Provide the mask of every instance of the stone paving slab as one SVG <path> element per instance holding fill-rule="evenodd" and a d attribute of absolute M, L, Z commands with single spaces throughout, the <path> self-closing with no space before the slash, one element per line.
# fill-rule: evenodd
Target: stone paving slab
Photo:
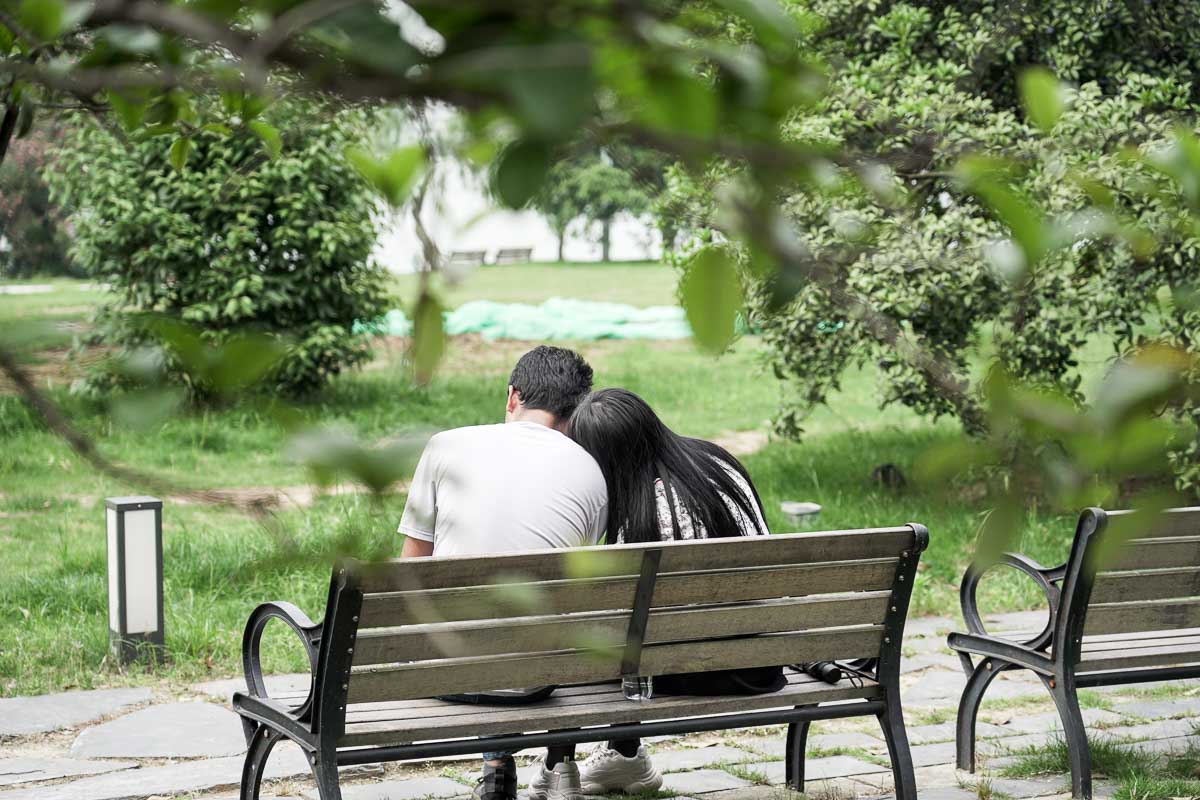
<path fill-rule="evenodd" d="M 148 702 L 153 698 L 153 691 L 147 688 L 125 688 L 82 691 L 27 697 L 0 699 L 0 737 L 27 735 L 74 727 L 120 712 L 130 706 Z"/>
<path fill-rule="evenodd" d="M 652 763 L 662 774 L 706 767 L 721 763 L 736 764 L 759 760 L 761 756 L 739 748 L 722 745 L 709 747 L 655 751 L 651 756 Z"/>
<path fill-rule="evenodd" d="M 833 756 L 824 758 L 808 758 L 805 763 L 805 782 L 827 779 L 863 775 L 886 771 L 887 768 L 849 756 Z M 773 785 L 783 785 L 786 780 L 786 764 L 782 760 L 748 765 L 747 768 L 762 775 Z"/>
<path fill-rule="evenodd" d="M 1017 732 L 1030 733 L 1044 732 L 1049 730 L 1062 731 L 1061 718 L 1056 710 L 1035 714 L 1014 714 L 1004 727 Z M 1098 708 L 1090 708 L 1080 711 L 1085 725 L 1089 730 L 1107 727 L 1120 723 L 1126 719 L 1119 714 Z"/>
<path fill-rule="evenodd" d="M 956 744 L 952 741 L 910 746 L 914 767 L 923 767 L 954 763 L 956 758 Z"/>
<path fill-rule="evenodd" d="M 473 789 L 466 785 L 445 777 L 429 777 L 404 780 L 392 780 L 375 783 L 343 785 L 342 790 L 343 800 L 416 800 L 420 798 L 436 798 L 459 797 L 469 795 Z M 306 800 L 319 800 L 319 794 L 315 788 L 302 792 L 302 797 Z"/>
<path fill-rule="evenodd" d="M 0 786 L 7 786 L 38 781 L 46 781 L 68 777 L 98 774 L 136 767 L 137 763 L 125 761 L 99 761 L 58 758 L 17 757 L 0 759 Z"/>
<path fill-rule="evenodd" d="M 226 757 L 139 768 L 84 778 L 68 783 L 26 788 L 0 792 L 0 800 L 136 800 L 157 795 L 175 795 L 237 785 L 240 780 L 243 758 Z M 275 750 L 264 773 L 267 780 L 310 774 L 307 762 L 298 746 L 281 744 Z"/>
<path fill-rule="evenodd" d="M 269 696 L 307 692 L 310 687 L 311 677 L 308 673 L 268 675 L 264 681 Z M 232 678 L 192 684 L 191 691 L 224 701 L 231 700 L 233 692 L 246 692 L 246 683 L 244 678 Z"/>
<path fill-rule="evenodd" d="M 1188 698 L 1182 697 L 1165 700 L 1155 700 L 1149 699 L 1117 704 L 1113 706 L 1111 710 L 1119 714 L 1137 717 L 1145 719 L 1166 719 L 1182 717 L 1192 717 L 1200 715 L 1200 698 Z"/>
<path fill-rule="evenodd" d="M 89 728 L 80 733 L 70 748 L 73 755 L 85 757 L 151 758 L 179 758 L 214 757 L 236 755 L 245 751 L 245 740 L 239 716 L 230 710 L 205 702 L 156 705 L 127 714 L 112 721 Z"/>
<path fill-rule="evenodd" d="M 663 776 L 663 790 L 678 794 L 687 795 L 705 794 L 718 791 L 748 787 L 751 783 L 721 770 L 713 769 L 703 769 L 694 771 L 673 773 Z"/>

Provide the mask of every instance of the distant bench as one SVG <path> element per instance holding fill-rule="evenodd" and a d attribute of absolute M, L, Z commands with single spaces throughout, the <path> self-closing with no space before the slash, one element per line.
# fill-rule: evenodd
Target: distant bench
<path fill-rule="evenodd" d="M 499 265 L 527 263 L 532 260 L 533 248 L 509 248 L 498 250 L 492 264 Z"/>
<path fill-rule="evenodd" d="M 1029 669 L 1041 679 L 1054 701 L 1063 723 L 1075 798 L 1092 798 L 1090 752 L 1077 695 L 1077 688 L 1200 677 L 1200 508 L 1180 508 L 1153 515 L 1090 508 L 1081 514 L 1067 562 L 1050 570 L 1019 554 L 1005 554 L 995 566 L 1007 566 L 1029 575 L 1045 593 L 1049 607 L 1048 621 L 1042 631 L 1023 641 L 987 634 L 977 607 L 976 591 L 986 568 L 971 566 L 961 586 L 962 611 L 969 633 L 950 633 L 948 645 L 958 652 L 968 679 L 959 705 L 957 723 L 957 767 L 975 771 L 975 727 L 978 710 L 988 686 L 1001 671 Z M 972 655 L 982 659 L 976 666 Z"/>
<path fill-rule="evenodd" d="M 879 719 L 888 745 L 898 800 L 916 800 L 913 770 L 900 704 L 899 671 L 903 630 L 918 560 L 929 539 L 923 525 L 891 528 L 557 550 L 474 557 L 419 558 L 370 564 L 348 561 L 334 568 L 323 623 L 315 624 L 292 604 L 263 603 L 249 616 L 242 651 L 248 692 L 234 694 L 233 705 L 242 718 L 249 746 L 242 777 L 242 800 L 257 798 L 267 759 L 277 741 L 295 741 L 308 756 L 322 800 L 340 800 L 338 766 L 787 723 L 786 776 L 791 787 L 803 791 L 806 731 L 813 720 L 873 715 Z M 731 697 L 657 696 L 645 702 L 625 700 L 618 681 L 622 676 L 647 676 L 825 660 L 856 661 L 861 676 L 829 684 L 802 673 L 788 673 L 788 686 L 774 694 Z M 308 653 L 312 676 L 310 691 L 291 705 L 267 696 L 260 664 L 260 638 L 271 619 L 280 619 L 297 633 Z M 429 698 L 437 695 L 552 683 L 562 687 L 548 700 L 529 706 L 457 705 Z"/>
<path fill-rule="evenodd" d="M 457 250 L 451 252 L 447 258 L 446 263 L 450 266 L 479 266 L 485 264 L 486 254 L 486 250 Z"/>

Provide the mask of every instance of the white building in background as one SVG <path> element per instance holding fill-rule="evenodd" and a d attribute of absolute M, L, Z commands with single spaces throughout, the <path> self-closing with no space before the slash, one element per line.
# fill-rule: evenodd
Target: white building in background
<path fill-rule="evenodd" d="M 453 168 L 445 171 L 437 196 L 428 198 L 421 217 L 426 230 L 444 256 L 456 250 L 485 250 L 490 260 L 500 248 L 532 248 L 534 261 L 553 261 L 557 259 L 558 241 L 556 235 L 537 212 L 497 208 L 481 178 Z M 420 247 L 410 210 L 406 209 L 398 214 L 392 215 L 377 244 L 376 257 L 382 265 L 394 272 L 412 272 L 421 264 Z M 619 215 L 613 223 L 610 257 L 614 260 L 651 260 L 660 257 L 660 236 L 648 221 Z M 598 232 L 585 231 L 581 220 L 568 233 L 564 255 L 566 261 L 594 261 L 600 259 Z"/>

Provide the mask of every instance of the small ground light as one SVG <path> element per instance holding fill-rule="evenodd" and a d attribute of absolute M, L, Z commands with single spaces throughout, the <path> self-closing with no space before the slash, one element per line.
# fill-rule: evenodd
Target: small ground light
<path fill-rule="evenodd" d="M 144 658 L 155 662 L 160 661 L 164 645 L 163 616 L 162 525 L 162 501 L 151 496 L 106 498 L 108 592 L 110 648 L 121 664 Z"/>
<path fill-rule="evenodd" d="M 790 501 L 782 501 L 780 508 L 790 524 L 794 526 L 796 530 L 811 530 L 816 526 L 822 506 L 812 502 Z"/>

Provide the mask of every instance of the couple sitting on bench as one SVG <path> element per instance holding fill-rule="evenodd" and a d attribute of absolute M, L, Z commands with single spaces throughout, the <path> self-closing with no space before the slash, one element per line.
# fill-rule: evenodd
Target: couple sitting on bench
<path fill-rule="evenodd" d="M 592 545 L 768 534 L 761 503 L 745 469 L 733 456 L 715 444 L 674 434 L 636 394 L 617 388 L 591 392 L 592 369 L 576 352 L 542 345 L 522 356 L 510 376 L 504 425 L 471 426 L 439 433 L 430 440 L 417 467 L 399 529 L 406 537 L 401 556 L 471 555 Z M 530 787 L 533 800 L 565 800 L 617 790 L 633 793 L 658 789 L 663 781 L 638 740 L 610 742 L 576 766 L 572 746 L 551 748 Z M 658 676 L 653 689 L 660 694 L 756 694 L 776 691 L 787 684 L 781 667 L 766 667 L 712 673 Z M 484 800 L 509 800 L 516 797 L 517 771 L 510 752 L 489 752 L 475 796 Z M 460 701 L 487 701 L 485 697 L 458 696 Z"/>

